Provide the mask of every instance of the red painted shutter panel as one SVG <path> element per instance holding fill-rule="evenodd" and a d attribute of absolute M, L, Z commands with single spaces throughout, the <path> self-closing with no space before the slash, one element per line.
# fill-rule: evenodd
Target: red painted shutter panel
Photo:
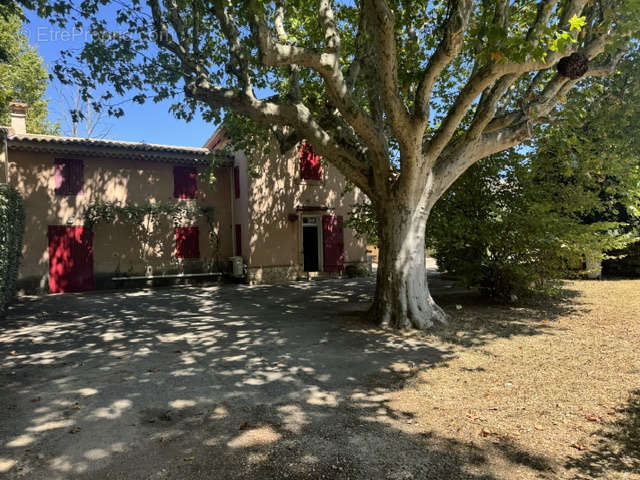
<path fill-rule="evenodd" d="M 82 191 L 84 178 L 83 173 L 84 168 L 83 160 L 79 159 L 56 159 L 54 163 L 55 189 L 55 195 L 77 195 Z"/>
<path fill-rule="evenodd" d="M 300 163 L 301 179 L 308 180 L 321 180 L 322 176 L 322 170 L 320 161 L 321 157 L 314 152 L 312 146 L 306 143 L 301 145 L 299 153 L 300 157 Z"/>
<path fill-rule="evenodd" d="M 234 176 L 234 189 L 235 197 L 236 199 L 240 198 L 240 178 L 239 167 L 235 166 L 233 170 Z"/>
<path fill-rule="evenodd" d="M 344 245 L 343 216 L 323 215 L 322 219 L 323 227 L 323 246 L 324 268 L 324 272 L 339 272 L 343 270 L 344 264 Z"/>
<path fill-rule="evenodd" d="M 69 161 L 69 195 L 76 195 L 82 192 L 83 185 L 83 161 L 80 159 L 74 159 Z"/>
<path fill-rule="evenodd" d="M 197 170 L 195 167 L 187 166 L 174 166 L 173 172 L 174 176 L 174 198 L 195 199 L 197 196 Z"/>
<path fill-rule="evenodd" d="M 55 189 L 55 195 L 68 195 L 69 166 L 68 161 L 56 159 L 54 163 Z"/>
<path fill-rule="evenodd" d="M 93 289 L 93 262 L 92 231 L 86 227 L 48 226 L 49 246 L 49 288 L 51 293 L 78 292 Z"/>
<path fill-rule="evenodd" d="M 199 245 L 199 227 L 176 227 L 175 231 L 176 245 L 176 258 L 200 258 Z"/>

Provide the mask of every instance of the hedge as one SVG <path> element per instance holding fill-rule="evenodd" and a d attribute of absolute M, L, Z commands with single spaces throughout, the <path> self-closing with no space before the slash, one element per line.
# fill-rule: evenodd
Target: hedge
<path fill-rule="evenodd" d="M 13 298 L 16 292 L 16 284 L 18 276 L 24 229 L 24 211 L 21 196 L 11 185 L 0 184 L 0 316 L 5 314 L 9 303 Z"/>

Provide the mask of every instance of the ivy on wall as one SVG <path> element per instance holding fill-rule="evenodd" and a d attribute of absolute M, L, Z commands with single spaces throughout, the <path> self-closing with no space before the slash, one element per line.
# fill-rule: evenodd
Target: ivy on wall
<path fill-rule="evenodd" d="M 156 203 L 134 204 L 127 203 L 123 205 L 116 202 L 97 202 L 88 206 L 84 213 L 84 224 L 90 228 L 99 223 L 112 223 L 116 221 L 137 224 L 156 224 L 163 219 L 170 218 L 175 226 L 179 226 L 188 221 L 192 221 L 201 216 L 205 216 L 208 225 L 213 226 L 214 208 L 209 206 L 204 206 L 191 203 Z"/>
<path fill-rule="evenodd" d="M 14 187 L 4 184 L 0 184 L 0 315 L 4 315 L 9 303 L 15 295 L 22 249 L 22 243 L 24 231 L 24 211 L 21 197 Z"/>
<path fill-rule="evenodd" d="M 206 267 L 212 269 L 221 269 L 219 254 L 220 240 L 215 228 L 215 211 L 214 207 L 196 204 L 192 202 L 184 203 L 165 203 L 161 202 L 138 204 L 127 203 L 123 205 L 116 202 L 97 202 L 88 206 L 84 213 L 84 225 L 91 228 L 97 224 L 102 223 L 110 224 L 117 221 L 136 225 L 144 241 L 148 240 L 151 233 L 161 221 L 168 219 L 177 227 L 192 222 L 203 216 L 208 229 L 208 240 L 212 253 L 211 264 Z"/>

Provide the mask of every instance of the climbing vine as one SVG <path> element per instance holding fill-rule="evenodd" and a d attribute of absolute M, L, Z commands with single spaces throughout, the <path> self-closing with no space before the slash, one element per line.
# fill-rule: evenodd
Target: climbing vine
<path fill-rule="evenodd" d="M 99 223 L 112 223 L 116 221 L 141 225 L 144 222 L 151 224 L 156 224 L 164 218 L 171 219 L 175 226 L 179 226 L 190 220 L 194 220 L 201 216 L 205 217 L 208 225 L 213 226 L 214 212 L 213 207 L 187 203 L 151 203 L 137 204 L 127 203 L 123 205 L 117 202 L 97 202 L 88 206 L 84 213 L 84 224 L 90 228 Z"/>
<path fill-rule="evenodd" d="M 110 224 L 116 222 L 130 223 L 137 226 L 145 241 L 149 239 L 150 234 L 160 222 L 169 218 L 175 227 L 194 222 L 203 216 L 208 229 L 208 241 L 211 253 L 211 260 L 207 268 L 211 269 L 220 268 L 220 260 L 219 256 L 220 240 L 215 228 L 215 210 L 213 206 L 199 205 L 191 202 L 187 203 L 150 203 L 138 204 L 128 203 L 122 204 L 115 202 L 97 202 L 88 206 L 84 213 L 84 224 L 90 228 L 100 223 Z"/>

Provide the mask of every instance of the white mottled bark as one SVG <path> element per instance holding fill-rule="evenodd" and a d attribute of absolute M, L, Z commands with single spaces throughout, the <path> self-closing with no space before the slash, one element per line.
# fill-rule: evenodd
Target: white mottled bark
<path fill-rule="evenodd" d="M 393 202 L 378 211 L 379 233 L 379 247 L 380 251 L 375 298 L 370 313 L 374 320 L 382 326 L 403 329 L 413 328 L 424 329 L 446 321 L 446 314 L 433 300 L 428 289 L 425 262 L 425 229 L 429 209 L 411 200 L 400 202 Z"/>

